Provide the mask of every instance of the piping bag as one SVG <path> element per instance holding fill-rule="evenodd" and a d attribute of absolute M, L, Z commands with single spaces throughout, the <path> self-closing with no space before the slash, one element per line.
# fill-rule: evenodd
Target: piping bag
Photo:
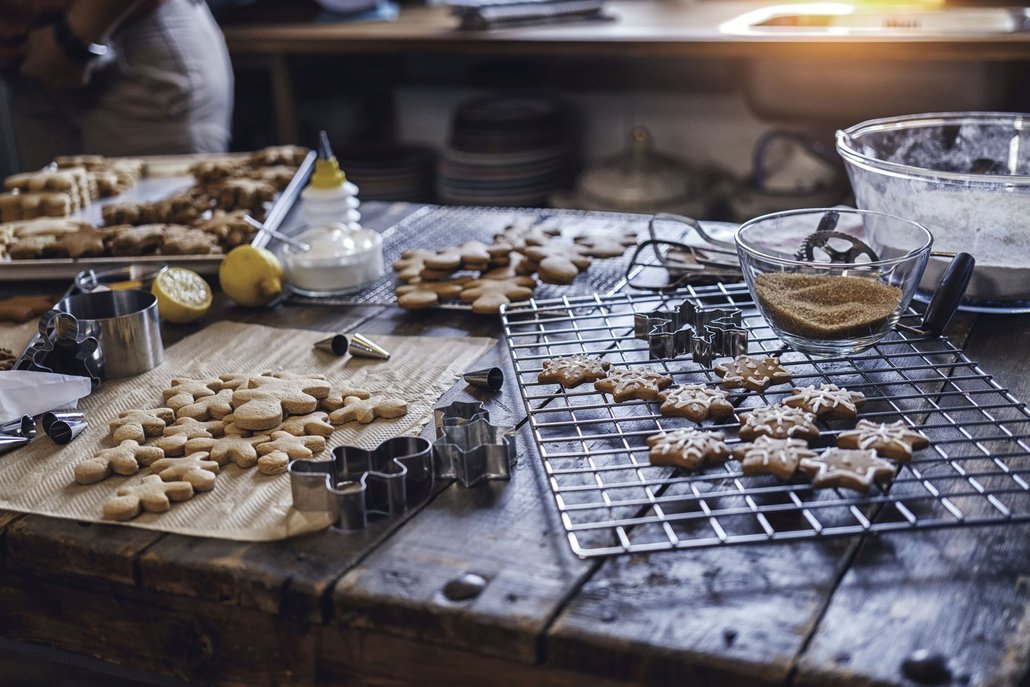
<path fill-rule="evenodd" d="M 24 370 L 0 371 L 0 425 L 27 415 L 34 416 L 56 408 L 73 408 L 79 399 L 89 395 L 91 391 L 90 379 L 86 377 Z"/>

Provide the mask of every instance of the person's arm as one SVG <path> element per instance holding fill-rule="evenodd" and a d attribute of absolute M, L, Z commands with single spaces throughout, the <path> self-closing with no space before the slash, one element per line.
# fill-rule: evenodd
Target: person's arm
<path fill-rule="evenodd" d="M 53 25 L 48 25 L 30 32 L 27 39 L 25 57 L 22 63 L 21 74 L 47 87 L 58 89 L 82 88 L 88 83 L 92 67 L 92 60 L 84 63 L 74 61 L 56 40 Z M 71 5 L 65 16 L 67 27 L 74 36 L 84 43 L 106 43 L 112 33 L 143 0 L 78 0 Z"/>

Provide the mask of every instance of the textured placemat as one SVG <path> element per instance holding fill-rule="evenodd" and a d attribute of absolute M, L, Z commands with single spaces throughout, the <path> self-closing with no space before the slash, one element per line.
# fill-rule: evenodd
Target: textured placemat
<path fill-rule="evenodd" d="M 338 358 L 313 350 L 313 343 L 327 336 L 320 332 L 224 322 L 215 324 L 167 349 L 166 361 L 156 369 L 133 378 L 110 381 L 78 404 L 87 416 L 90 428 L 70 444 L 61 448 L 43 436 L 27 446 L 0 457 L 0 508 L 102 523 L 102 504 L 123 485 L 139 483 L 149 470 L 127 477 L 113 476 L 100 483 L 85 486 L 74 483 L 73 466 L 111 444 L 107 424 L 123 410 L 161 406 L 161 392 L 173 377 L 206 378 L 232 372 L 259 373 L 270 370 L 324 374 L 331 382 L 347 382 L 374 392 L 388 392 L 409 402 L 409 413 L 404 417 L 362 425 L 352 422 L 338 428 L 329 439 L 329 447 L 345 444 L 371 448 L 389 437 L 418 434 L 427 422 L 438 399 L 474 361 L 495 342 L 490 338 L 375 336 L 392 354 L 390 361 L 355 358 Z M 252 541 L 281 539 L 328 526 L 327 518 L 293 511 L 288 475 L 264 476 L 254 468 L 245 471 L 230 463 L 222 468 L 214 490 L 173 505 L 169 512 L 158 514 L 145 513 L 125 525 L 190 535 Z M 327 451 L 316 458 L 329 458 Z"/>

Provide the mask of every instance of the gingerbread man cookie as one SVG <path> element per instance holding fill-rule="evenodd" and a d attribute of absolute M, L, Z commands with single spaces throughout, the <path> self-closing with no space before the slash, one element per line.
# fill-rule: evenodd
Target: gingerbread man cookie
<path fill-rule="evenodd" d="M 220 388 L 218 379 L 198 380 L 179 378 L 173 378 L 170 383 L 171 387 L 161 392 L 165 405 L 174 410 L 193 403 L 198 399 L 214 395 Z"/>
<path fill-rule="evenodd" d="M 124 521 L 133 519 L 143 511 L 159 513 L 169 511 L 172 501 L 182 501 L 190 499 L 194 494 L 194 488 L 189 482 L 183 481 L 164 482 L 159 475 L 147 475 L 139 485 L 125 486 L 118 489 L 117 495 L 106 502 L 103 506 L 104 517 L 111 520 Z"/>
<path fill-rule="evenodd" d="M 873 449 L 881 456 L 900 462 L 907 462 L 911 460 L 913 451 L 928 447 L 931 441 L 923 434 L 911 428 L 901 420 L 891 423 L 877 423 L 866 420 L 859 420 L 855 429 L 843 432 L 838 437 L 838 446 L 849 449 Z"/>
<path fill-rule="evenodd" d="M 109 425 L 112 439 L 117 443 L 127 440 L 143 443 L 146 437 L 160 436 L 168 423 L 175 420 L 175 412 L 169 408 L 158 408 L 151 410 L 130 410 L 120 413 L 118 419 L 111 421 Z"/>
<path fill-rule="evenodd" d="M 403 281 L 407 282 L 411 282 L 420 278 L 421 273 L 424 268 L 424 261 L 428 258 L 435 256 L 437 252 L 435 250 L 419 249 L 412 249 L 403 252 L 400 258 L 392 264 L 393 269 L 397 272 L 397 277 Z"/>
<path fill-rule="evenodd" d="M 812 478 L 813 486 L 817 488 L 844 488 L 868 494 L 873 483 L 881 483 L 889 482 L 897 472 L 893 465 L 877 456 L 875 449 L 851 450 L 839 448 L 830 448 L 821 455 L 813 458 L 803 458 L 799 463 L 799 470 Z"/>
<path fill-rule="evenodd" d="M 207 452 L 211 460 L 223 465 L 231 461 L 241 468 L 246 469 L 252 467 L 256 464 L 258 456 L 256 446 L 271 440 L 271 436 L 265 435 L 252 436 L 254 437 L 228 436 L 218 438 L 197 438 L 187 441 L 185 449 L 187 455 L 199 452 Z"/>
<path fill-rule="evenodd" d="M 407 403 L 400 398 L 378 398 L 362 399 L 355 397 L 347 397 L 344 401 L 344 406 L 330 414 L 329 421 L 334 425 L 339 425 L 354 420 L 365 425 L 377 418 L 391 419 L 407 415 Z"/>
<path fill-rule="evenodd" d="M 733 449 L 732 454 L 735 459 L 741 462 L 744 475 L 773 475 L 782 480 L 788 480 L 794 475 L 801 459 L 815 457 L 816 453 L 808 448 L 807 443 L 800 439 L 776 439 L 761 435 L 753 443 L 740 445 Z"/>
<path fill-rule="evenodd" d="M 578 236 L 574 239 L 578 245 L 582 246 L 586 255 L 596 258 L 613 258 L 622 256 L 627 247 L 635 245 L 637 237 L 632 233 L 607 233 L 603 234 L 586 234 Z"/>
<path fill-rule="evenodd" d="M 222 390 L 212 395 L 200 398 L 191 403 L 181 407 L 176 412 L 176 417 L 181 418 L 186 417 L 198 420 L 220 419 L 233 412 L 232 402 L 234 393 L 230 390 Z"/>
<path fill-rule="evenodd" d="M 660 415 L 671 417 L 683 417 L 694 422 L 700 423 L 709 417 L 726 417 L 733 414 L 735 407 L 727 400 L 728 394 L 721 390 L 709 388 L 701 384 L 680 385 L 659 393 L 657 398 L 661 402 Z"/>
<path fill-rule="evenodd" d="M 778 359 L 770 356 L 759 359 L 744 355 L 739 355 L 732 361 L 715 365 L 714 372 L 723 379 L 722 384 L 725 388 L 745 388 L 758 392 L 764 392 L 768 387 L 783 384 L 790 381 L 791 375 L 780 363 Z"/>
<path fill-rule="evenodd" d="M 290 460 L 289 456 L 285 453 L 281 451 L 275 451 L 259 457 L 257 465 L 259 473 L 266 475 L 273 475 L 282 474 L 287 471 Z"/>
<path fill-rule="evenodd" d="M 324 436 L 296 436 L 284 431 L 278 431 L 271 434 L 271 440 L 257 445 L 257 451 L 261 456 L 279 451 L 285 453 L 292 459 L 310 459 L 315 454 L 325 450 L 326 442 Z"/>
<path fill-rule="evenodd" d="M 196 492 L 211 491 L 214 487 L 216 474 L 220 472 L 220 466 L 216 461 L 208 460 L 208 455 L 202 452 L 197 452 L 183 458 L 166 458 L 156 461 L 150 466 L 152 471 L 159 476 L 163 481 L 168 482 L 180 480 L 188 482 Z"/>
<path fill-rule="evenodd" d="M 750 441 L 762 436 L 780 439 L 797 438 L 809 441 L 816 439 L 820 433 L 818 428 L 815 424 L 816 416 L 802 409 L 778 405 L 756 408 L 741 415 L 741 427 L 738 434 L 742 440 Z"/>
<path fill-rule="evenodd" d="M 347 397 L 352 396 L 362 399 L 367 399 L 371 396 L 369 391 L 343 384 L 334 387 L 326 398 L 321 401 L 322 408 L 327 411 L 333 411 L 343 407 L 344 401 Z"/>
<path fill-rule="evenodd" d="M 427 281 L 398 286 L 395 290 L 398 305 L 405 308 L 414 309 L 433 307 L 437 305 L 443 300 L 451 300 L 456 298 L 462 293 L 464 286 L 473 279 L 467 276 L 463 276 L 443 281 Z"/>
<path fill-rule="evenodd" d="M 598 357 L 594 357 L 584 354 L 576 354 L 543 361 L 542 371 L 538 375 L 538 381 L 542 383 L 557 383 L 566 388 L 573 388 L 584 382 L 594 382 L 607 376 L 611 363 Z"/>
<path fill-rule="evenodd" d="M 285 419 L 280 426 L 272 430 L 273 439 L 276 432 L 284 432 L 297 437 L 312 436 L 327 437 L 331 435 L 334 430 L 333 426 L 327 422 L 328 418 L 328 413 L 320 411 L 303 415 L 291 416 Z"/>
<path fill-rule="evenodd" d="M 152 443 L 163 450 L 166 457 L 178 456 L 184 453 L 187 440 L 195 438 L 206 438 L 225 435 L 225 420 L 214 420 L 203 422 L 190 418 L 179 418 L 176 423 L 165 428 L 162 436 Z"/>
<path fill-rule="evenodd" d="M 573 244 L 556 241 L 550 241 L 543 245 L 535 246 L 528 246 L 521 251 L 527 259 L 524 269 L 535 271 L 542 283 L 563 285 L 572 283 L 578 274 L 588 269 L 591 263 L 591 258 L 586 254 L 585 249 L 577 244 Z"/>
<path fill-rule="evenodd" d="M 694 470 L 705 464 L 716 464 L 723 463 L 731 455 L 724 441 L 724 433 L 693 429 L 678 429 L 649 437 L 646 441 L 650 448 L 649 453 L 650 464 L 656 466 L 667 466 L 678 467 L 689 470 Z"/>
<path fill-rule="evenodd" d="M 845 388 L 840 388 L 834 384 L 822 384 L 817 388 L 811 386 L 792 389 L 789 397 L 783 400 L 783 404 L 791 407 L 800 408 L 814 414 L 818 417 L 826 417 L 836 419 L 856 419 L 858 412 L 858 407 L 864 403 L 865 397 L 862 393 L 850 391 Z"/>
<path fill-rule="evenodd" d="M 634 369 L 611 367 L 606 377 L 594 382 L 594 386 L 596 390 L 611 394 L 614 400 L 618 403 L 628 400 L 635 399 L 652 401 L 657 399 L 659 392 L 672 384 L 672 377 L 659 373 L 648 367 L 643 367 Z"/>
<path fill-rule="evenodd" d="M 113 473 L 121 475 L 131 475 L 137 473 L 141 466 L 148 466 L 164 457 L 163 451 L 159 448 L 152 446 L 142 446 L 136 441 L 129 439 L 121 442 L 117 447 L 102 449 L 93 457 L 75 466 L 74 471 L 75 480 L 80 484 L 89 484 L 101 481 Z"/>
<path fill-rule="evenodd" d="M 509 279 L 478 279 L 465 284 L 460 294 L 460 300 L 464 303 L 470 303 L 474 312 L 484 314 L 493 314 L 499 312 L 502 306 L 518 301 L 530 299 L 537 283 L 529 276 L 517 276 Z"/>

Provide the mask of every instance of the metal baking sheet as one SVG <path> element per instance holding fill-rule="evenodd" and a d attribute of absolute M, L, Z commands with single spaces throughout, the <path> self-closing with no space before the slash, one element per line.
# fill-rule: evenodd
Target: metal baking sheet
<path fill-rule="evenodd" d="M 188 268 L 202 275 L 216 275 L 223 256 L 219 255 L 161 255 L 67 259 L 9 260 L 0 261 L 0 282 L 71 279 L 84 270 L 119 268 L 139 266 L 145 269 L 168 265 Z M 122 194 L 95 202 L 72 218 L 83 218 L 98 225 L 102 223 L 101 208 L 107 204 L 127 202 L 148 202 L 162 199 L 190 187 L 194 182 L 192 176 L 182 173 L 192 159 L 181 156 L 158 156 L 146 159 L 148 177 L 143 179 L 136 186 Z M 313 168 L 317 154 L 312 150 L 301 164 L 287 188 L 277 196 L 268 212 L 264 226 L 276 230 L 293 207 Z M 268 234 L 262 232 L 255 236 L 251 244 L 260 247 L 266 246 L 270 238 Z"/>

